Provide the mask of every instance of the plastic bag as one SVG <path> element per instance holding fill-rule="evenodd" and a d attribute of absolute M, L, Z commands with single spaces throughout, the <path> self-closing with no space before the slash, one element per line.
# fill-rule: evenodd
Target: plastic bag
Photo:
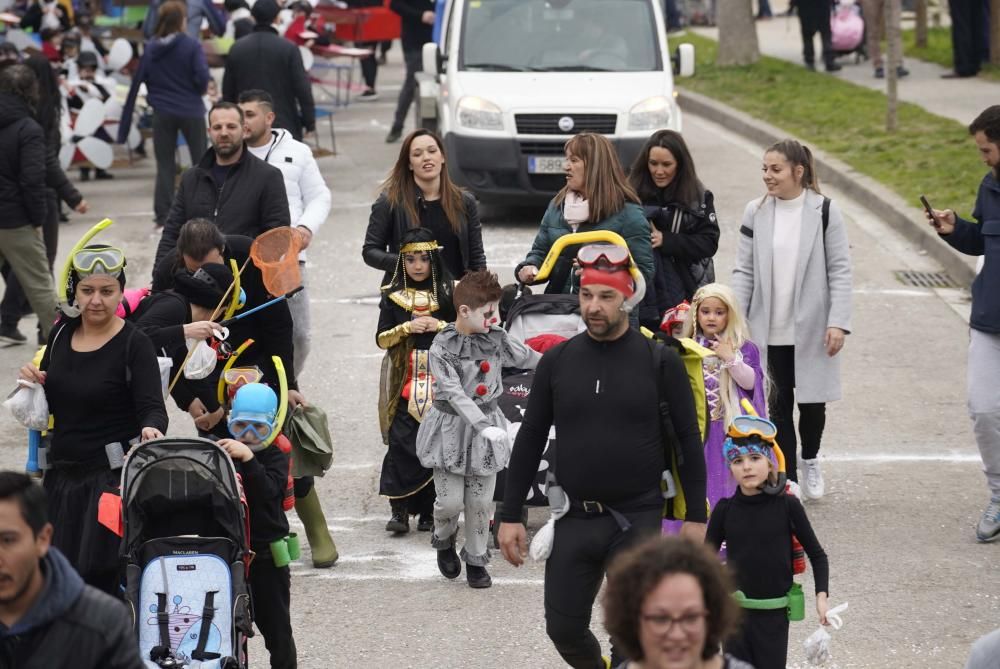
<path fill-rule="evenodd" d="M 803 642 L 807 662 L 811 665 L 816 666 L 825 665 L 831 659 L 831 653 L 829 648 L 831 636 L 827 630 L 821 626 Z M 828 610 L 827 619 L 833 629 L 838 631 L 843 625 L 843 621 L 839 614 L 847 610 L 849 604 L 845 603 Z"/>
<path fill-rule="evenodd" d="M 210 375 L 215 369 L 217 362 L 216 352 L 211 348 L 205 340 L 187 339 L 187 343 L 188 349 L 192 351 L 187 361 L 184 366 L 184 377 L 190 380 L 198 380 L 203 379 Z"/>
<path fill-rule="evenodd" d="M 565 515 L 570 507 L 569 499 L 559 485 L 549 485 L 546 489 L 546 495 L 550 504 L 550 519 L 538 531 L 533 538 L 529 546 L 529 555 L 534 561 L 545 561 L 551 553 L 554 542 L 554 528 L 555 522 Z"/>
<path fill-rule="evenodd" d="M 18 386 L 8 397 L 4 405 L 12 414 L 17 421 L 29 429 L 40 431 L 48 430 L 49 418 L 49 412 L 44 388 L 39 384 L 21 379 L 18 379 Z"/>
<path fill-rule="evenodd" d="M 170 380 L 170 372 L 173 365 L 173 361 L 170 357 L 162 356 L 157 356 L 162 389 L 164 399 L 167 399 L 169 394 L 168 391 Z"/>

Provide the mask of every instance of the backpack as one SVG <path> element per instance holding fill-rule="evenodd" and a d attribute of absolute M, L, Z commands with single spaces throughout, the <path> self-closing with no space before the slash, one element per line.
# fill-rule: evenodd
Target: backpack
<path fill-rule="evenodd" d="M 684 464 L 683 456 L 677 447 L 678 442 L 670 416 L 670 411 L 666 398 L 666 383 L 663 370 L 665 360 L 664 347 L 669 345 L 678 352 L 684 365 L 694 397 L 700 436 L 703 444 L 708 431 L 709 415 L 702 368 L 704 358 L 713 355 L 712 351 L 698 344 L 693 339 L 656 339 L 647 334 L 654 369 L 657 375 L 658 403 L 661 425 L 661 437 L 663 441 L 665 460 L 672 477 L 675 495 L 667 500 L 664 511 L 664 517 L 669 519 L 684 520 L 688 503 L 685 497 L 677 469 Z"/>

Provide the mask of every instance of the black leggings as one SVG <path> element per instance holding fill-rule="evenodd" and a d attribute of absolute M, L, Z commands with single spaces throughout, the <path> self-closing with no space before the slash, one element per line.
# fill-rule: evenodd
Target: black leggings
<path fill-rule="evenodd" d="M 602 659 L 600 643 L 590 630 L 591 612 L 608 564 L 621 550 L 660 530 L 663 510 L 657 508 L 652 510 L 623 513 L 633 526 L 626 532 L 622 532 L 613 517 L 606 515 L 584 518 L 567 515 L 556 522 L 553 550 L 545 565 L 544 596 L 547 633 L 565 662 L 575 669 L 602 669 L 606 666 Z M 617 656 L 612 647 L 612 666 L 617 666 L 625 659 Z"/>
<path fill-rule="evenodd" d="M 771 381 L 770 416 L 777 429 L 777 441 L 785 456 L 788 480 L 797 481 L 797 439 L 793 415 L 795 404 L 794 392 L 795 386 L 795 346 L 768 346 L 768 370 Z M 817 457 L 825 424 L 825 403 L 800 403 L 798 432 L 802 439 L 802 459 L 813 459 Z"/>
<path fill-rule="evenodd" d="M 265 645 L 270 656 L 270 665 L 272 669 L 295 669 L 297 665 L 296 650 L 290 619 L 290 571 L 288 566 L 280 567 L 275 566 L 270 551 L 262 551 L 252 563 L 249 576 L 254 621 L 264 638 Z"/>
<path fill-rule="evenodd" d="M 786 665 L 789 629 L 789 622 L 785 608 L 777 610 L 744 610 L 740 632 L 725 644 L 726 651 L 738 659 L 750 663 L 757 669 L 784 669 Z"/>

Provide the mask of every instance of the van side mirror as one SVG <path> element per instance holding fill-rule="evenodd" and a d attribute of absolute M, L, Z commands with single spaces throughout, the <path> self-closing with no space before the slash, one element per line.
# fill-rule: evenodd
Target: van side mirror
<path fill-rule="evenodd" d="M 432 42 L 428 42 L 423 45 L 422 50 L 422 68 L 423 72 L 430 74 L 435 77 L 441 73 L 443 60 L 441 53 L 437 44 Z"/>
<path fill-rule="evenodd" d="M 681 77 L 690 77 L 694 75 L 695 71 L 695 46 L 689 43 L 683 43 L 678 46 L 671 59 L 674 75 Z"/>

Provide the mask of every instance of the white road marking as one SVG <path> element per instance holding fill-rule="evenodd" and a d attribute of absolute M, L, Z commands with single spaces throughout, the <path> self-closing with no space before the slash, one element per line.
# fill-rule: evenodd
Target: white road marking
<path fill-rule="evenodd" d="M 820 458 L 824 461 L 835 462 L 905 463 L 938 462 L 956 463 L 981 462 L 980 456 L 972 454 L 946 453 L 926 455 L 922 454 L 843 454 L 835 453 L 833 454 L 821 454 Z"/>
<path fill-rule="evenodd" d="M 870 289 L 862 288 L 853 290 L 852 293 L 856 295 L 879 295 L 909 297 L 936 297 L 935 293 L 930 289 Z"/>

